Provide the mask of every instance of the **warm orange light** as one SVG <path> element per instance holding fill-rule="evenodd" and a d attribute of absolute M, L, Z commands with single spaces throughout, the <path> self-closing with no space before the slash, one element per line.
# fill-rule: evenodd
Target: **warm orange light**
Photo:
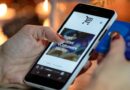
<path fill-rule="evenodd" d="M 13 18 L 14 18 L 15 14 L 15 10 L 12 8 L 8 8 L 6 4 L 5 3 L 1 3 L 0 6 L 0 21 L 4 21 L 9 20 Z"/>
<path fill-rule="evenodd" d="M 49 11 L 49 4 L 48 0 L 45 0 L 43 3 L 43 8 L 42 8 L 47 14 Z"/>
<path fill-rule="evenodd" d="M 48 17 L 47 19 L 45 19 L 44 23 L 43 21 L 43 26 L 50 26 L 50 21 Z"/>
<path fill-rule="evenodd" d="M 36 7 L 36 12 L 41 19 L 43 19 L 47 18 L 50 14 L 51 10 L 51 6 L 48 0 L 44 0 L 46 1 L 39 3 Z"/>
<path fill-rule="evenodd" d="M 65 4 L 63 3 L 59 3 L 59 9 L 63 14 L 67 9 L 67 8 Z"/>
<path fill-rule="evenodd" d="M 2 27 L 0 27 L 0 45 L 1 45 L 6 42 L 8 38 L 7 39 L 7 35 L 6 37 L 2 31 Z"/>
<path fill-rule="evenodd" d="M 0 4 L 0 17 L 2 17 L 6 15 L 7 11 L 7 9 L 8 9 L 6 4 L 5 3 L 1 3 L 3 4 Z"/>

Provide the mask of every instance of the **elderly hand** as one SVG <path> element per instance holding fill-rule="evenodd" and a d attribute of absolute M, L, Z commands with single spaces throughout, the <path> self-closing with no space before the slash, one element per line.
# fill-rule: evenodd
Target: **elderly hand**
<path fill-rule="evenodd" d="M 54 42 L 59 43 L 64 41 L 55 33 L 49 28 L 47 27 L 38 26 L 30 25 L 26 25 L 15 35 L 11 38 L 4 44 L 0 47 L 1 48 L 0 51 L 1 57 L 3 60 L 1 64 L 1 70 L 2 78 L 1 82 L 5 84 L 10 84 L 8 83 L 17 84 L 23 84 L 23 79 L 25 75 L 29 69 L 29 68 L 42 51 L 43 51 L 47 44 L 47 41 L 45 40 L 49 40 L 50 42 Z"/>
<path fill-rule="evenodd" d="M 1 61 L 0 65 L 2 72 L 0 73 L 2 77 L 1 84 L 5 84 L 5 85 L 9 84 L 13 84 L 24 85 L 23 82 L 24 77 L 28 71 L 30 67 L 34 62 L 39 55 L 44 49 L 46 46 L 48 42 L 48 41 L 53 42 L 60 43 L 64 41 L 61 36 L 55 33 L 47 27 L 38 26 L 30 25 L 26 25 L 15 35 L 11 38 L 4 44 L 0 47 L 0 51 Z M 81 74 L 77 78 L 74 83 L 70 88 L 71 90 L 74 89 L 80 90 L 85 84 L 86 86 L 86 82 L 89 82 L 89 77 L 91 77 L 92 76 L 85 73 Z M 86 67 L 87 68 L 84 68 L 83 72 L 87 70 L 91 65 L 91 64 L 89 61 Z M 81 85 L 78 82 L 80 81 L 85 83 Z M 77 85 L 81 87 L 74 87 Z M 85 75 L 86 79 L 83 78 Z"/>

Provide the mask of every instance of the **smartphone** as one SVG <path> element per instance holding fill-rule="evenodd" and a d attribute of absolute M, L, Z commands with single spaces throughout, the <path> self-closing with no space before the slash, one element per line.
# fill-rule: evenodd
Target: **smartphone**
<path fill-rule="evenodd" d="M 25 77 L 25 78 L 24 82 L 28 85 L 39 88 L 47 90 L 49 89 L 56 90 L 67 90 L 67 89 L 87 62 L 90 56 L 91 52 L 95 46 L 100 40 L 102 36 L 115 20 L 117 17 L 117 13 L 112 10 L 110 10 L 94 6 L 82 4 L 78 4 L 73 10 L 71 13 L 60 28 L 59 27 L 58 33 L 62 35 L 64 37 L 65 41 L 64 43 L 60 44 L 55 43 L 53 42 L 48 45 L 48 46 L 42 53 L 30 70 Z"/>

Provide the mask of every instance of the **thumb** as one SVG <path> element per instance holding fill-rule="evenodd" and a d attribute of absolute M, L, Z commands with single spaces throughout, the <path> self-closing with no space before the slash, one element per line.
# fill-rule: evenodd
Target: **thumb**
<path fill-rule="evenodd" d="M 123 38 L 120 34 L 119 36 L 119 33 L 115 32 L 111 34 L 111 44 L 109 53 L 114 54 L 112 55 L 118 54 L 118 56 L 122 55 L 121 56 L 123 55 L 124 57 L 125 47 L 125 43 Z M 118 52 L 118 53 L 117 54 L 117 52 Z"/>
<path fill-rule="evenodd" d="M 125 47 L 125 43 L 123 37 L 120 35 L 118 34 L 120 33 L 114 32 L 111 34 L 111 42 L 110 49 L 108 50 L 110 50 L 107 55 L 108 56 L 110 56 L 110 58 L 119 57 L 117 56 L 124 57 Z M 105 57 L 107 56 L 101 53 L 98 53 L 97 57 L 98 56 L 97 58 L 98 62 L 99 65 L 101 63 L 104 57 Z"/>

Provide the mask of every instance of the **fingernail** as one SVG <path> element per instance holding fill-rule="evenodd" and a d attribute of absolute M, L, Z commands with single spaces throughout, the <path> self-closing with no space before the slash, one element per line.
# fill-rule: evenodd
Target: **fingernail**
<path fill-rule="evenodd" d="M 65 38 L 61 35 L 57 33 L 57 34 L 60 38 L 61 39 L 58 43 L 58 45 L 60 45 L 64 43 L 65 43 Z"/>
<path fill-rule="evenodd" d="M 112 32 L 110 36 L 111 36 L 111 40 L 114 41 L 120 39 L 120 34 L 117 32 Z"/>
<path fill-rule="evenodd" d="M 58 34 L 57 34 L 62 40 L 66 40 L 65 39 L 62 35 Z"/>

